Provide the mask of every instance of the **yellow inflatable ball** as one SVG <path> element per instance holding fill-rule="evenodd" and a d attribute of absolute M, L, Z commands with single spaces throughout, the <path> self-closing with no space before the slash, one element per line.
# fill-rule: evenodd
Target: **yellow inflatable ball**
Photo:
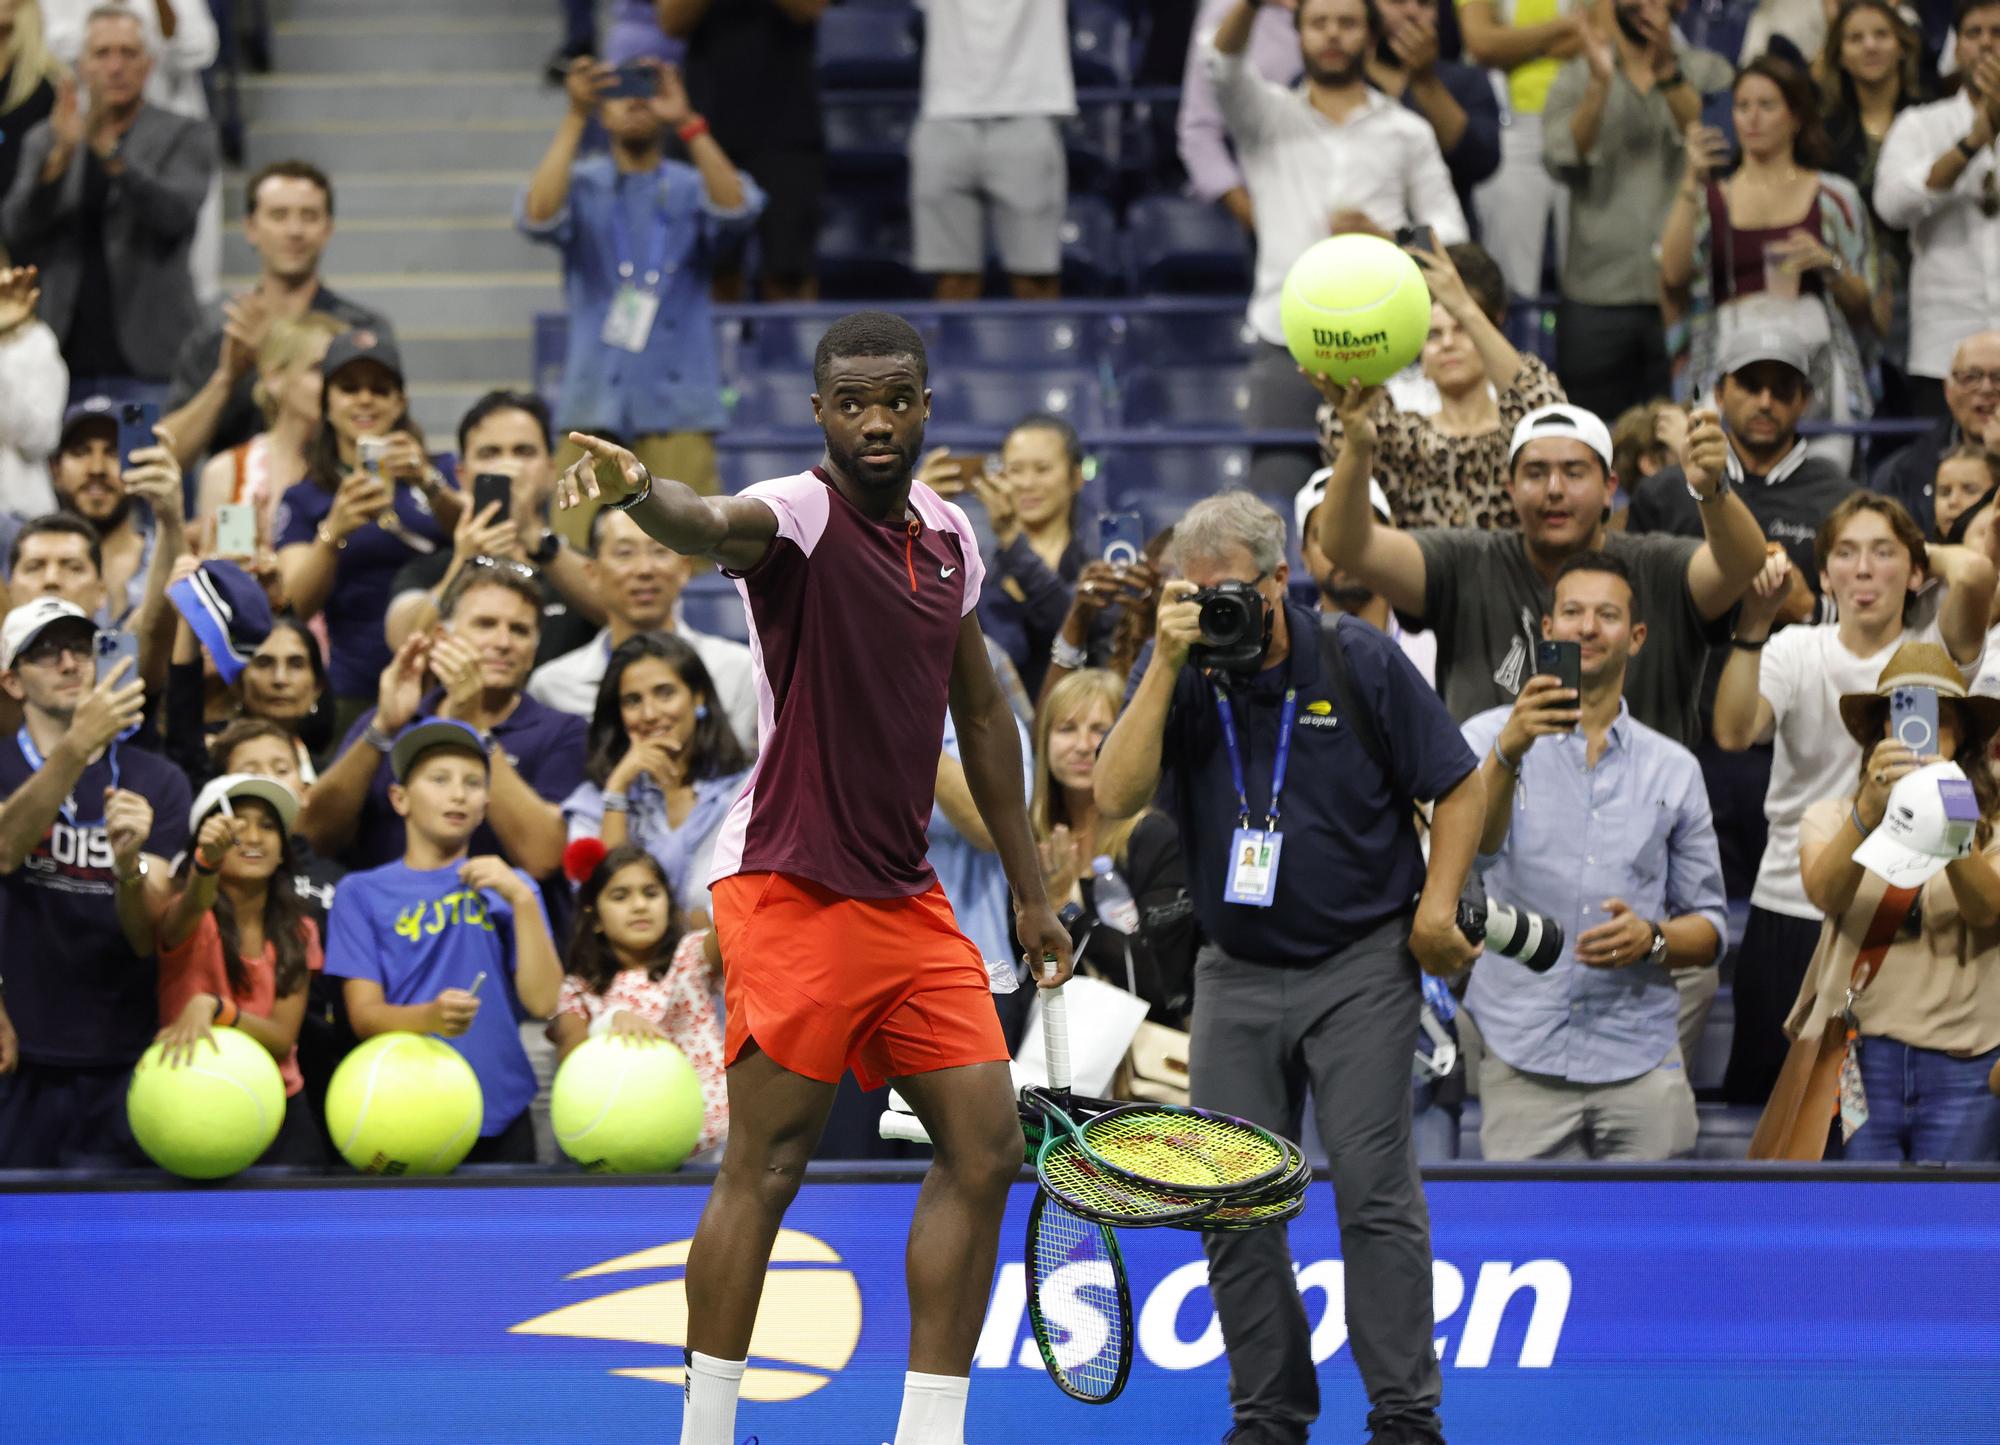
<path fill-rule="evenodd" d="M 365 1173 L 389 1175 L 444 1175 L 452 1171 L 476 1143 L 483 1120 L 483 1096 L 473 1069 L 457 1051 L 438 1038 L 406 1032 L 389 1032 L 369 1039 L 345 1057 L 330 1081 L 326 1103 L 327 1125 L 337 1149 L 354 1168 Z"/>
<path fill-rule="evenodd" d="M 1384 382 L 1419 357 L 1430 327 L 1431 298 L 1420 267 L 1408 252 L 1387 240 L 1364 234 L 1347 234 L 1319 241 L 1302 253 L 1289 270 L 1281 294 L 1281 325 L 1290 353 L 1306 371 L 1345 383 L 1356 378 L 1370 386 Z"/>
<path fill-rule="evenodd" d="M 704 1110 L 698 1076 L 680 1048 L 665 1040 L 633 1040 L 606 1035 L 586 1040 L 564 1060 L 553 1083 L 551 1119 L 556 1139 L 565 1152 L 588 1171 L 618 1173 L 658 1172 L 676 1170 L 692 1151 L 700 1135 Z"/>
<path fill-rule="evenodd" d="M 128 1091 L 127 1105 L 129 1125 L 139 1146 L 160 1167 L 188 1179 L 216 1179 L 236 1174 L 256 1161 L 273 1144 L 284 1119 L 285 1093 L 277 1065 L 269 1051 L 238 1029 L 225 1027 L 213 1030 L 214 1046 L 198 1041 L 191 1061 L 170 1065 L 163 1061 L 161 1043 L 152 1044 L 135 1067 Z"/>

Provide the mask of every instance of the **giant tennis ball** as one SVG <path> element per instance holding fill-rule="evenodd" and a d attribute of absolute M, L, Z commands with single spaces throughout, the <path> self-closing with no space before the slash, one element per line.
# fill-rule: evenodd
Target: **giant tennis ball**
<path fill-rule="evenodd" d="M 483 1120 L 483 1096 L 473 1069 L 457 1051 L 435 1037 L 392 1031 L 367 1040 L 344 1059 L 331 1079 L 326 1100 L 327 1123 L 335 1146 L 350 1165 L 365 1173 L 443 1175 L 454 1169 L 476 1143 Z"/>
<path fill-rule="evenodd" d="M 1367 385 L 1381 384 L 1419 356 L 1430 326 L 1431 298 L 1420 268 L 1408 252 L 1388 241 L 1364 234 L 1348 234 L 1316 242 L 1291 265 L 1281 292 L 1281 324 L 1289 351 L 1305 370 L 1343 382 L 1357 378 Z"/>
<path fill-rule="evenodd" d="M 567 1154 L 589 1171 L 619 1173 L 668 1171 L 678 1168 L 697 1144 L 703 1120 L 703 1100 L 697 1075 L 680 1048 L 664 1040 L 637 1042 L 601 1035 L 578 1046 L 561 1065 L 553 1084 L 550 1118 L 557 1141 Z"/>
<path fill-rule="evenodd" d="M 271 1146 L 283 1122 L 286 1096 L 277 1064 L 267 1049 L 236 1028 L 224 1027 L 213 1030 L 215 1044 L 197 1043 L 192 1061 L 169 1067 L 162 1059 L 162 1044 L 152 1044 L 135 1067 L 128 1090 L 128 1118 L 136 1141 L 156 1165 L 190 1179 L 213 1179 L 235 1174 L 256 1161 Z"/>

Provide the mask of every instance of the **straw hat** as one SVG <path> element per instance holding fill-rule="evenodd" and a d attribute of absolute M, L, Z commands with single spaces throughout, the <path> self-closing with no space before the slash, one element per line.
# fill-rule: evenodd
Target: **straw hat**
<path fill-rule="evenodd" d="M 1885 709 L 1890 696 L 1897 687 L 1931 687 L 1941 699 L 1956 700 L 1982 728 L 2000 729 L 2000 699 L 1970 695 L 1962 672 L 1942 646 L 1934 643 L 1906 643 L 1898 647 L 1879 676 L 1874 692 L 1843 694 L 1838 705 L 1842 719 L 1850 733 L 1865 750 L 1882 738 Z"/>

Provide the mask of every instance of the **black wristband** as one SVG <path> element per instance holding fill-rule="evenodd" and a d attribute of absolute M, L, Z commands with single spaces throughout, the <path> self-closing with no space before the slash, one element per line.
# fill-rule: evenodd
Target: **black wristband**
<path fill-rule="evenodd" d="M 1733 649 L 1751 652 L 1762 651 L 1769 639 L 1751 640 L 1731 637 L 1731 645 Z"/>
<path fill-rule="evenodd" d="M 195 873 L 205 877 L 211 877 L 217 875 L 220 867 L 219 863 L 212 867 L 205 864 L 198 851 L 194 856 L 192 866 Z"/>
<path fill-rule="evenodd" d="M 1663 90 L 1674 88 L 1686 83 L 1686 79 L 1681 69 L 1676 69 L 1670 75 L 1658 78 L 1657 85 Z"/>

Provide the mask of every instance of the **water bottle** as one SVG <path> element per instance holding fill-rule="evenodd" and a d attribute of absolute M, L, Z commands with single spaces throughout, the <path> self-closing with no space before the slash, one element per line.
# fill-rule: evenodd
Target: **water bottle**
<path fill-rule="evenodd" d="M 1125 881 L 1115 871 L 1113 860 L 1107 855 L 1100 855 L 1091 860 L 1094 879 L 1093 896 L 1097 918 L 1107 927 L 1127 936 L 1139 933 L 1140 917 L 1137 904 Z"/>

